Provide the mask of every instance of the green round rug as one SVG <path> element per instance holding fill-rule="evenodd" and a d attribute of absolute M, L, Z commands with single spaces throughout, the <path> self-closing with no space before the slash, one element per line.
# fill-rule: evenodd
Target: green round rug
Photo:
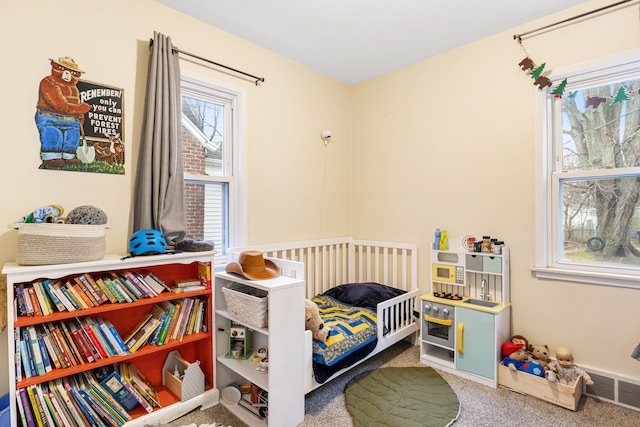
<path fill-rule="evenodd" d="M 446 381 L 432 367 L 389 367 L 367 371 L 357 375 L 349 381 L 345 388 L 345 397 L 346 405 L 356 427 L 388 426 L 417 427 L 443 427 L 451 425 L 459 417 L 460 405 L 457 396 Z"/>

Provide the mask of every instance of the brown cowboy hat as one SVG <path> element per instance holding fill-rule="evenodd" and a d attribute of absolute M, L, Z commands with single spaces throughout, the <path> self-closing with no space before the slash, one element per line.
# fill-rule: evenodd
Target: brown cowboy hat
<path fill-rule="evenodd" d="M 273 261 L 264 258 L 262 253 L 259 251 L 244 251 L 239 254 L 238 261 L 227 264 L 225 268 L 226 272 L 240 275 L 250 280 L 258 280 L 274 278 L 279 276 L 278 268 Z"/>
<path fill-rule="evenodd" d="M 72 70 L 76 71 L 80 73 L 84 73 L 86 72 L 78 68 L 78 64 L 75 62 L 73 58 L 68 56 L 63 56 L 65 57 L 60 57 L 56 60 L 51 58 L 49 58 L 49 60 L 70 70 Z"/>

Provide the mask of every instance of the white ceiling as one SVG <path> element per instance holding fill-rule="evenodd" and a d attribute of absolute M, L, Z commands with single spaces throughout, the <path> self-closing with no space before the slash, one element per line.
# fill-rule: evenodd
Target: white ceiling
<path fill-rule="evenodd" d="M 415 63 L 427 58 L 582 3 L 588 0 L 319 0 L 155 0 L 158 2 L 283 56 L 342 82 L 352 85 Z M 174 40 L 179 47 L 188 50 L 188 46 L 182 46 Z"/>

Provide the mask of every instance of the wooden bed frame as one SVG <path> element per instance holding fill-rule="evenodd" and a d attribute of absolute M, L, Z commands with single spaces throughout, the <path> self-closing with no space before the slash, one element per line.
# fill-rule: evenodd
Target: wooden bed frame
<path fill-rule="evenodd" d="M 319 387 L 403 339 L 411 339 L 412 345 L 416 343 L 416 333 L 419 329 L 419 321 L 413 316 L 415 310 L 419 311 L 418 302 L 420 293 L 417 276 L 417 266 L 418 260 L 417 245 L 411 244 L 355 240 L 350 238 L 329 239 L 258 245 L 242 248 L 230 248 L 228 254 L 229 262 L 244 250 L 260 250 L 265 257 L 301 262 L 304 264 L 304 279 L 306 283 L 306 297 L 310 299 L 334 287 L 347 283 L 375 282 L 407 291 L 407 293 L 377 305 L 377 319 L 389 319 L 386 325 L 378 321 L 378 338 L 377 345 L 371 353 L 361 360 L 331 376 L 328 380 L 321 384 L 315 380 L 312 370 L 312 335 L 310 331 L 305 332 L 305 394 Z M 387 327 L 387 333 L 383 333 L 383 326 Z"/>

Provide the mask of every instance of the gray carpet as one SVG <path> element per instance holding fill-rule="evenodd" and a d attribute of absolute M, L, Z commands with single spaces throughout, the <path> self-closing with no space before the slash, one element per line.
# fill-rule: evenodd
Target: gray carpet
<path fill-rule="evenodd" d="M 604 427 L 636 427 L 640 425 L 640 412 L 589 397 L 583 395 L 576 412 L 568 410 L 535 398 L 500 388 L 495 389 L 443 372 L 439 371 L 457 394 L 461 408 L 460 415 L 453 427 L 492 427 L 505 425 L 524 427 Z M 359 373 L 379 367 L 404 366 L 425 366 L 419 363 L 419 348 L 402 341 L 389 349 L 307 395 L 304 422 L 298 427 L 324 427 L 329 426 L 348 427 L 353 425 L 344 402 L 344 389 L 349 380 Z M 172 425 L 178 426 L 190 424 L 210 424 L 215 422 L 222 426 L 245 427 L 247 426 L 232 416 L 220 405 L 202 411 L 196 410 L 173 422 Z"/>

